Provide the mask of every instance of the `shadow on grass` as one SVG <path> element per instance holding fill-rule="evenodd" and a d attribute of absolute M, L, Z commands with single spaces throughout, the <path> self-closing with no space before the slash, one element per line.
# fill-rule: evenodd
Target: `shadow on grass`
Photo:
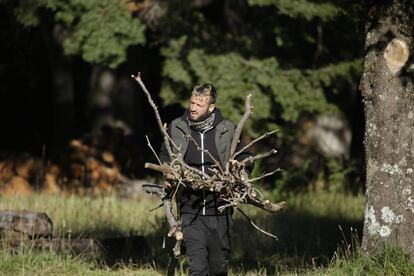
<path fill-rule="evenodd" d="M 279 241 L 267 236 L 253 228 L 249 221 L 242 217 L 235 215 L 235 229 L 232 241 L 232 252 L 230 264 L 232 271 L 239 272 L 251 270 L 264 269 L 267 274 L 273 274 L 279 271 L 298 270 L 314 267 L 327 266 L 337 248 L 345 243 L 350 245 L 352 241 L 359 240 L 362 236 L 362 220 L 351 220 L 341 217 L 319 216 L 306 212 L 295 210 L 286 210 L 278 214 L 274 215 L 262 212 L 254 217 L 254 221 L 262 228 L 278 236 Z M 100 240 L 104 248 L 104 253 L 98 261 L 111 267 L 120 264 L 129 264 L 148 265 L 158 270 L 166 271 L 170 276 L 175 269 L 183 270 L 183 262 L 185 272 L 186 265 L 182 257 L 176 261 L 171 252 L 175 242 L 172 238 L 166 238 L 166 225 L 158 225 L 150 235 L 141 236 L 120 237 Z M 165 248 L 163 249 L 164 237 L 165 239 Z"/>
<path fill-rule="evenodd" d="M 138 235 L 133 231 L 125 237 L 125 234 L 112 229 L 106 229 L 105 227 L 95 228 L 89 232 L 86 228 L 82 233 L 74 233 L 73 237 L 87 241 L 93 239 L 100 248 L 98 251 L 88 252 L 73 251 L 76 255 L 79 254 L 87 260 L 94 260 L 100 266 L 110 267 L 116 269 L 125 265 L 134 265 L 151 267 L 158 270 L 171 271 L 169 274 L 173 274 L 173 270 L 177 268 L 180 260 L 173 258 L 172 249 L 175 244 L 175 240 L 166 237 L 167 231 L 166 224 L 162 223 L 153 227 L 153 231 L 148 235 Z"/>
<path fill-rule="evenodd" d="M 231 264 L 234 270 L 248 270 L 262 268 L 266 269 L 267 273 L 273 274 L 278 271 L 298 269 L 305 269 L 311 267 L 328 265 L 338 247 L 342 245 L 351 245 L 355 239 L 360 240 L 362 236 L 362 230 L 363 222 L 359 220 L 351 220 L 339 217 L 321 217 L 305 212 L 291 211 L 287 210 L 279 214 L 273 215 L 265 214 L 257 216 L 254 220 L 261 228 L 278 236 L 278 241 L 257 231 L 251 226 L 250 222 L 243 218 L 237 219 L 235 223 L 236 230 L 233 239 L 233 250 Z"/>

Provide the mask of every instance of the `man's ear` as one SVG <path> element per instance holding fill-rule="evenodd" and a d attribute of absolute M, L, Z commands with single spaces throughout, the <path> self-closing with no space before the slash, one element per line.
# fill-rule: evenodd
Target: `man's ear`
<path fill-rule="evenodd" d="M 210 112 L 210 113 L 214 111 L 215 107 L 215 104 L 211 104 L 209 107 L 208 111 Z"/>

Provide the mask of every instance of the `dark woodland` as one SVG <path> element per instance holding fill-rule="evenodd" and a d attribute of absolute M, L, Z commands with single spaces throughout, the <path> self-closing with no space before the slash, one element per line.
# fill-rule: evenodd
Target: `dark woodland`
<path fill-rule="evenodd" d="M 277 257 L 261 256 L 261 265 L 269 273 L 281 272 L 273 266 L 280 261 L 288 271 L 319 267 L 330 268 L 344 241 L 355 241 L 344 256 L 375 258 L 378 249 L 407 261 L 408 271 L 414 271 L 413 255 L 414 186 L 411 175 L 413 171 L 413 66 L 412 62 L 414 1 L 272 0 L 90 0 L 0 0 L 0 116 L 1 120 L 0 149 L 0 193 L 2 198 L 34 195 L 103 197 L 108 196 L 131 197 L 136 183 L 161 183 L 163 174 L 143 167 L 146 162 L 158 163 L 148 142 L 157 152 L 164 139 L 152 106 L 131 74 L 139 74 L 157 107 L 163 123 L 168 123 L 186 110 L 193 86 L 202 82 L 210 82 L 217 88 L 217 104 L 224 116 L 238 124 L 245 111 L 245 99 L 250 93 L 253 111 L 243 128 L 243 141 L 248 144 L 265 133 L 273 133 L 251 146 L 255 154 L 277 149 L 277 154 L 256 161 L 251 178 L 257 178 L 268 172 L 278 172 L 260 180 L 260 188 L 272 202 L 286 200 L 287 204 L 276 223 L 285 223 L 286 228 L 268 228 L 277 232 L 280 240 L 273 250 L 260 240 L 256 249 Z M 313 214 L 297 206 L 289 209 L 289 199 L 318 197 L 322 194 L 359 200 L 359 216 L 336 215 L 331 217 Z M 257 260 L 240 245 L 235 245 L 237 252 L 232 265 L 242 261 L 246 270 L 257 268 Z M 170 269 L 166 260 L 142 261 L 157 262 L 162 271 Z M 163 228 L 145 239 L 161 239 Z M 240 227 L 251 227 L 244 218 L 239 218 Z M 242 230 L 235 238 L 235 244 L 244 239 Z M 320 204 L 322 210 L 331 210 L 332 206 Z M 107 262 L 115 264 L 119 255 Z M 308 233 L 298 229 L 310 226 Z"/>

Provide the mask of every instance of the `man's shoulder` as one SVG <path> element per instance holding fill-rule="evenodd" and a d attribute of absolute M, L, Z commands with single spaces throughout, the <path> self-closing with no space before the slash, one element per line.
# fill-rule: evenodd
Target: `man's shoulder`
<path fill-rule="evenodd" d="M 176 118 L 171 121 L 170 125 L 173 126 L 185 123 L 187 122 L 183 119 L 183 116 L 180 116 Z"/>
<path fill-rule="evenodd" d="M 233 130 L 237 127 L 236 126 L 231 120 L 227 119 L 226 119 L 222 118 L 224 119 L 217 125 L 219 126 L 229 130 Z"/>
<path fill-rule="evenodd" d="M 169 126 L 170 133 L 174 132 L 175 131 L 180 131 L 181 134 L 181 132 L 188 133 L 189 131 L 189 127 L 187 122 L 182 116 L 176 118 L 172 121 L 171 122 Z"/>

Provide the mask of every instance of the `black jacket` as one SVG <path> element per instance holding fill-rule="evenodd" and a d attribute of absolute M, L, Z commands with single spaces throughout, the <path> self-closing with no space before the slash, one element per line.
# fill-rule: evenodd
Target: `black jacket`
<path fill-rule="evenodd" d="M 221 214 L 216 209 L 225 203 L 219 198 L 219 193 L 206 190 L 194 190 L 190 188 L 184 188 L 179 199 L 179 208 L 181 213 L 188 213 L 204 215 L 217 215 Z M 220 160 L 215 139 L 217 129 L 216 126 L 224 120 L 219 109 L 215 108 L 215 120 L 212 128 L 204 132 L 198 132 L 191 128 L 191 135 L 199 146 L 209 151 L 209 152 L 216 160 Z M 184 161 L 189 165 L 202 171 L 209 175 L 213 174 L 211 168 L 214 163 L 210 156 L 197 149 L 196 143 L 189 141 L 184 157 Z M 163 162 L 170 162 L 169 157 L 163 146 L 160 153 L 160 160 Z M 251 155 L 250 152 L 244 152 L 238 156 L 239 161 Z M 181 118 L 183 121 L 187 122 L 188 111 L 187 110 Z M 239 143 L 236 151 L 240 149 L 244 144 Z M 251 171 L 254 165 L 250 165 L 247 169 Z M 229 208 L 226 212 L 233 212 Z M 171 131 L 171 123 L 168 131 Z"/>

